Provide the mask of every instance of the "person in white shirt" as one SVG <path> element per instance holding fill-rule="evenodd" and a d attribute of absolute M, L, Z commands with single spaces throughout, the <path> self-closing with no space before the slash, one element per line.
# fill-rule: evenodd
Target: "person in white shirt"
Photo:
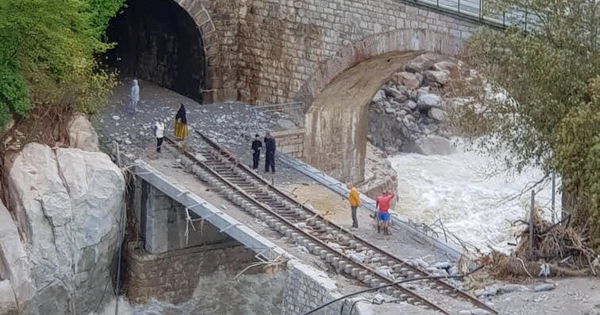
<path fill-rule="evenodd" d="M 133 84 L 131 88 L 130 99 L 130 112 L 132 115 L 136 113 L 137 103 L 138 103 L 140 99 L 140 94 L 139 96 L 140 91 L 139 84 L 138 86 L 138 81 L 134 78 L 133 83 Z"/>
<path fill-rule="evenodd" d="M 157 138 L 157 152 L 160 153 L 161 151 L 161 147 L 163 142 L 164 132 L 164 125 L 162 122 L 158 121 L 157 121 L 153 129 L 154 129 L 154 133 L 156 138 Z"/>

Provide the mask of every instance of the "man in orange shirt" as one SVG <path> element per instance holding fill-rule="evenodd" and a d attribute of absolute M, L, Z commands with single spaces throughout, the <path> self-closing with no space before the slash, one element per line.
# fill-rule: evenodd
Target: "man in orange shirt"
<path fill-rule="evenodd" d="M 349 202 L 351 207 L 351 211 L 352 219 L 353 223 L 351 228 L 358 228 L 357 211 L 357 209 L 360 204 L 360 199 L 359 194 L 356 188 L 350 184 L 348 182 L 347 187 L 350 191 L 349 196 Z"/>
<path fill-rule="evenodd" d="M 385 191 L 381 196 L 376 199 L 376 207 L 378 210 L 378 222 L 377 229 L 379 234 L 382 226 L 386 235 L 390 235 L 389 226 L 390 218 L 389 209 L 391 200 L 396 196 L 388 191 Z"/>

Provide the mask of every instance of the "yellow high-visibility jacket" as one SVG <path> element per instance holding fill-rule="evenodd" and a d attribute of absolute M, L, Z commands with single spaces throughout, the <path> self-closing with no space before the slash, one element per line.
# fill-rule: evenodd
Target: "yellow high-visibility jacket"
<path fill-rule="evenodd" d="M 349 198 L 349 202 L 352 207 L 357 207 L 360 205 L 360 201 L 359 194 L 356 188 L 354 187 L 353 186 L 350 190 Z"/>

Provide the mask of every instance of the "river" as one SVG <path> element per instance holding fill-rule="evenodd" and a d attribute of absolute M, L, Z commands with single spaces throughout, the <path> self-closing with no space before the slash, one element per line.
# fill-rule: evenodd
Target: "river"
<path fill-rule="evenodd" d="M 404 153 L 388 158 L 398 173 L 398 191 L 399 201 L 396 207 L 398 212 L 414 221 L 431 225 L 437 222 L 438 230 L 441 231 L 439 222 L 443 223 L 444 228 L 465 242 L 478 248 L 483 252 L 489 252 L 489 246 L 505 253 L 514 247 L 507 243 L 515 241 L 513 235 L 516 230 L 510 223 L 520 219 L 526 219 L 530 206 L 531 194 L 529 190 L 518 196 L 526 186 L 538 181 L 543 177 L 541 170 L 529 168 L 521 174 L 512 174 L 500 169 L 495 159 L 470 150 L 460 139 L 455 139 L 456 151 L 449 155 L 434 155 L 428 156 Z M 547 210 L 543 214 L 551 220 L 551 209 L 552 188 L 550 184 L 536 189 L 536 203 Z M 560 209 L 560 195 L 557 191 L 555 199 L 555 209 Z M 560 184 L 557 178 L 556 187 Z"/>

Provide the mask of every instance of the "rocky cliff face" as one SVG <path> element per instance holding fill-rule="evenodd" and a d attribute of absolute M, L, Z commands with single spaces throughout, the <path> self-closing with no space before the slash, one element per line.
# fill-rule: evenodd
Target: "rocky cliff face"
<path fill-rule="evenodd" d="M 424 54 L 414 59 L 400 71 L 394 74 L 389 82 L 383 85 L 374 97 L 369 107 L 369 138 L 371 143 L 391 155 L 400 151 L 427 154 L 446 154 L 452 152 L 452 145 L 447 139 L 449 133 L 446 124 L 448 118 L 447 109 L 452 106 L 451 101 L 443 98 L 443 88 L 449 82 L 451 71 L 458 68 L 456 64 L 447 60 L 442 56 L 434 54 Z"/>
<path fill-rule="evenodd" d="M 30 143 L 25 146 L 5 169 L 7 175 L 5 195 L 9 204 L 10 213 L 1 205 L 0 210 L 0 280 L 6 279 L 10 282 L 18 307 L 22 314 L 88 314 L 96 308 L 110 279 L 110 267 L 117 248 L 118 229 L 125 185 L 121 171 L 104 153 L 84 151 L 80 149 L 66 148 L 53 149 L 45 145 Z M 89 139 L 78 144 L 93 151 L 97 140 Z M 87 137 L 86 132 L 81 132 L 74 139 Z"/>

